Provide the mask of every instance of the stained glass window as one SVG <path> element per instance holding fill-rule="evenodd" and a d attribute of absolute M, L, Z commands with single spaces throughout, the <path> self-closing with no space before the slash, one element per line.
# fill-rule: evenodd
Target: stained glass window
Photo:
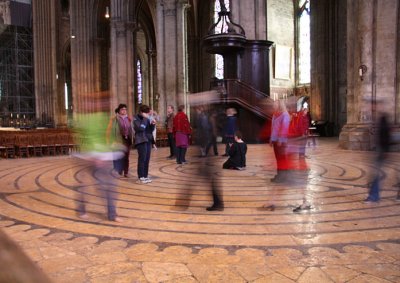
<path fill-rule="evenodd" d="M 216 0 L 214 6 L 214 23 L 216 23 L 217 22 L 219 17 L 218 13 L 221 11 L 221 7 L 220 2 L 219 0 Z M 222 21 L 220 21 L 215 28 L 216 31 L 220 32 L 222 27 L 222 33 L 226 33 L 228 28 L 226 24 L 223 27 L 222 25 Z M 224 3 L 227 10 L 230 11 L 230 7 L 229 0 L 224 0 Z"/>
<path fill-rule="evenodd" d="M 299 56 L 298 60 L 299 78 L 299 84 L 305 84 L 310 83 L 310 72 L 311 68 L 310 55 L 311 57 L 310 50 L 310 0 L 300 0 L 299 3 L 299 22 L 298 20 L 299 26 L 298 42 Z"/>
<path fill-rule="evenodd" d="M 216 53 L 215 58 L 215 77 L 219 79 L 223 79 L 224 77 L 224 63 L 223 56 Z M 218 13 L 221 11 L 221 7 L 220 2 L 221 1 L 217 0 L 214 3 L 214 23 L 216 23 L 217 22 L 219 17 Z M 219 22 L 217 26 L 215 27 L 216 31 L 220 32 L 222 28 L 222 33 L 227 32 L 227 26 L 225 25 L 222 27 L 222 22 Z M 229 0 L 224 0 L 225 7 L 226 7 L 229 12 L 230 9 L 230 5 Z"/>
<path fill-rule="evenodd" d="M 142 78 L 142 73 L 141 64 L 140 60 L 137 60 L 137 88 L 138 104 L 142 104 L 143 97 Z"/>

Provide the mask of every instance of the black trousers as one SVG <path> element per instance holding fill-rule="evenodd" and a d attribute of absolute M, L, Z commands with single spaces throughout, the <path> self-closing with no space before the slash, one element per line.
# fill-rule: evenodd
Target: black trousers
<path fill-rule="evenodd" d="M 173 134 L 174 133 L 167 133 L 168 141 L 170 149 L 170 157 L 175 156 L 175 149 L 176 151 L 175 146 L 176 148 L 175 144 L 175 140 Z"/>
<path fill-rule="evenodd" d="M 186 154 L 187 148 L 183 147 L 176 147 L 176 160 L 178 164 L 180 164 L 184 162 L 186 162 L 185 156 Z"/>
<path fill-rule="evenodd" d="M 212 145 L 213 147 L 214 155 L 218 155 L 218 150 L 216 136 L 212 136 L 208 144 L 207 143 L 206 151 L 206 155 L 207 155 Z"/>

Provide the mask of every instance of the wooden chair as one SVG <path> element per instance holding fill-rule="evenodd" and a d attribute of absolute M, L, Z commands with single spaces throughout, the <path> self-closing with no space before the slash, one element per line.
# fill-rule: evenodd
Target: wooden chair
<path fill-rule="evenodd" d="M 47 155 L 56 155 L 57 151 L 56 150 L 56 142 L 57 134 L 47 133 L 43 135 L 42 138 L 44 137 L 44 139 L 42 141 L 42 146 L 45 146 L 45 151 Z"/>
<path fill-rule="evenodd" d="M 68 133 L 61 133 L 56 135 L 56 150 L 57 154 L 69 155 L 69 137 Z"/>
<path fill-rule="evenodd" d="M 26 134 L 19 134 L 16 139 L 16 152 L 19 158 L 20 157 L 24 157 L 22 156 L 30 157 L 30 152 L 31 152 L 33 148 L 34 147 L 30 145 L 29 136 Z"/>
<path fill-rule="evenodd" d="M 33 155 L 36 156 L 43 156 L 44 151 L 43 149 L 42 142 L 42 138 L 40 133 L 31 133 L 29 136 L 29 142 L 32 147 Z"/>
<path fill-rule="evenodd" d="M 3 145 L 5 148 L 5 158 L 14 158 L 16 157 L 15 142 L 15 138 L 16 140 L 15 134 L 5 134 L 3 138 Z"/>
<path fill-rule="evenodd" d="M 157 133 L 156 146 L 159 147 L 163 147 L 168 146 L 168 138 L 167 133 L 165 129 L 157 129 Z"/>

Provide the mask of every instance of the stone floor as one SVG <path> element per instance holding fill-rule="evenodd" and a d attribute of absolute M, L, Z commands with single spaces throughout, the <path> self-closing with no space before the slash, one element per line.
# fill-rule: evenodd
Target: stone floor
<path fill-rule="evenodd" d="M 307 160 L 310 170 L 307 186 L 276 184 L 269 182 L 276 170 L 272 149 L 267 145 L 249 145 L 247 169 L 242 171 L 221 170 L 224 157 L 209 157 L 214 163 L 215 173 L 221 181 L 225 204 L 225 211 L 208 212 L 204 209 L 212 203 L 208 181 L 198 170 L 198 148 L 191 147 L 188 154 L 189 164 L 181 166 L 166 158 L 168 149 L 162 148 L 153 152 L 150 166 L 151 184 L 137 184 L 135 177 L 121 178 L 111 171 L 107 178 L 118 183 L 117 211 L 123 223 L 106 221 L 104 201 L 94 187 L 100 176 L 88 174 L 85 164 L 70 157 L 52 157 L 6 160 L 0 160 L 0 228 L 55 282 L 308 282 L 400 282 L 400 202 L 395 202 L 400 165 L 400 153 L 393 153 L 385 166 L 380 168 L 383 180 L 382 200 L 375 204 L 363 204 L 371 174 L 373 153 L 355 152 L 340 150 L 336 139 L 319 139 L 316 148 L 307 147 Z M 85 193 L 89 196 L 88 219 L 79 219 L 74 211 L 78 188 L 86 187 Z M 301 203 L 304 193 L 313 205 L 311 210 L 294 214 L 291 209 Z M 276 206 L 276 211 L 267 211 L 260 208 L 271 201 L 272 197 Z M 136 170 L 136 152 L 131 153 L 132 176 Z M 188 209 L 174 205 L 183 201 L 188 202 L 191 197 Z"/>

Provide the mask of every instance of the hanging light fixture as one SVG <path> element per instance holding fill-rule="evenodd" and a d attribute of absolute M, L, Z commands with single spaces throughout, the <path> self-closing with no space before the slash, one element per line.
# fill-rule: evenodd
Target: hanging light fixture
<path fill-rule="evenodd" d="M 106 19 L 110 18 L 109 8 L 110 7 L 106 6 L 105 18 L 108 18 Z"/>

